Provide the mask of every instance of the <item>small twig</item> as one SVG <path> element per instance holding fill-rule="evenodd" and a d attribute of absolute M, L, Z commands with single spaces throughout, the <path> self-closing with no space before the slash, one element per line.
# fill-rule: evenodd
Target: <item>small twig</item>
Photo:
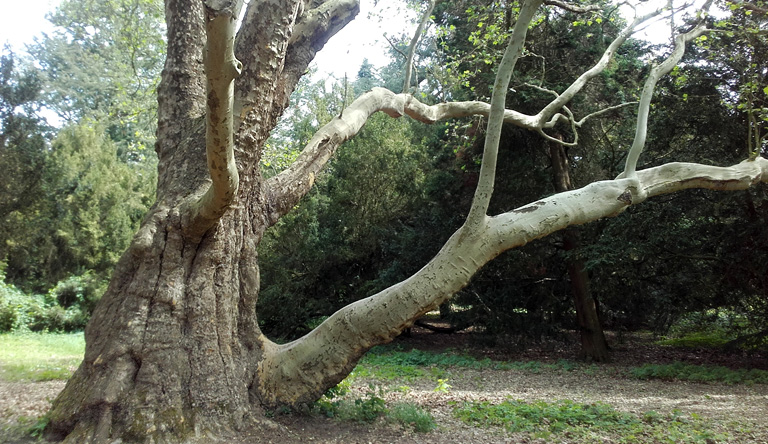
<path fill-rule="evenodd" d="M 628 102 L 608 107 L 598 111 L 589 114 L 584 117 L 575 124 L 580 127 L 589 119 L 593 118 L 606 113 L 626 106 L 638 104 L 637 100 L 636 101 Z"/>
<path fill-rule="evenodd" d="M 407 54 L 398 48 L 397 47 L 395 43 L 390 40 L 388 36 L 385 35 L 383 36 L 394 50 L 407 59 Z"/>

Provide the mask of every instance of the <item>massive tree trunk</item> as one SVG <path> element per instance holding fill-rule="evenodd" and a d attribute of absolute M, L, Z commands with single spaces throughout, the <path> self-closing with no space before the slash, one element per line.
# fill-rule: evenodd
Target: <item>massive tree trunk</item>
<path fill-rule="evenodd" d="M 471 102 L 426 106 L 412 97 L 377 88 L 361 96 L 314 136 L 292 167 L 265 181 L 258 170 L 263 143 L 287 104 L 288 96 L 318 50 L 358 12 L 357 0 L 251 0 L 235 39 L 241 0 L 166 0 L 169 50 L 160 88 L 157 150 L 159 161 L 157 200 L 116 269 L 107 292 L 98 305 L 87 328 L 85 359 L 51 407 L 47 435 L 69 443 L 148 442 L 212 441 L 234 430 L 264 421 L 264 409 L 310 403 L 345 377 L 369 347 L 389 341 L 422 315 L 462 288 L 479 268 L 502 252 L 566 227 L 613 215 L 651 196 L 688 188 L 743 189 L 768 178 L 768 161 L 761 158 L 726 168 L 674 163 L 640 172 L 631 167 L 623 177 L 563 193 L 490 218 L 485 212 L 492 192 L 497 142 L 502 120 L 541 132 L 567 117 L 557 113 L 599 68 L 591 70 L 537 115 L 531 116 L 502 109 L 509 78 L 540 0 L 523 1 L 509 48 L 502 62 L 491 105 Z M 407 115 L 424 122 L 475 114 L 489 115 L 489 128 L 480 183 L 467 223 L 450 238 L 437 256 L 409 279 L 340 310 L 309 334 L 289 344 L 275 345 L 259 331 L 255 309 L 259 288 L 257 246 L 265 230 L 290 210 L 311 187 L 317 174 L 343 141 L 355 135 L 372 113 L 380 111 L 395 117 Z M 629 33 L 624 31 L 595 67 L 605 67 L 610 55 Z"/>
<path fill-rule="evenodd" d="M 606 362 L 609 358 L 609 350 L 598 314 L 597 303 L 592 296 L 589 286 L 589 277 L 583 260 L 577 257 L 567 257 L 566 264 L 570 280 L 570 286 L 573 297 L 581 343 L 580 356 L 585 359 L 600 362 Z M 565 192 L 574 189 L 570 178 L 568 157 L 564 145 L 557 143 L 549 142 L 549 151 L 552 167 L 553 184 L 556 192 Z M 562 231 L 564 250 L 570 252 L 578 249 L 580 245 L 578 227 L 568 227 Z"/>

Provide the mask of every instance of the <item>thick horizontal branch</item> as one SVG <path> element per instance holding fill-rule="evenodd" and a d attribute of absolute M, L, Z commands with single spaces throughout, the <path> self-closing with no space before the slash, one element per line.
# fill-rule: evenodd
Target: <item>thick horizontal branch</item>
<path fill-rule="evenodd" d="M 375 88 L 360 96 L 339 115 L 319 130 L 307 144 L 298 158 L 289 168 L 268 180 L 265 184 L 270 204 L 269 223 L 274 223 L 295 206 L 298 202 L 312 187 L 317 176 L 342 143 L 356 135 L 371 115 L 380 110 L 393 117 L 409 116 L 415 120 L 429 124 L 449 119 L 477 116 L 489 117 L 491 108 L 488 103 L 478 101 L 448 102 L 428 106 L 409 94 L 396 94 L 384 88 Z M 512 110 L 504 110 L 504 123 L 539 132 L 538 118 Z M 558 120 L 554 119 L 544 124 L 544 128 L 551 128 Z"/>
<path fill-rule="evenodd" d="M 366 350 L 375 345 L 388 342 L 422 315 L 446 300 L 466 285 L 477 270 L 501 253 L 570 226 L 618 215 L 631 205 L 637 204 L 653 196 L 691 188 L 704 188 L 716 190 L 742 190 L 761 182 L 768 182 L 768 160 L 762 157 L 729 167 L 717 167 L 686 163 L 673 163 L 641 171 L 633 178 L 595 182 L 579 189 L 558 194 L 487 219 L 477 236 L 461 236 L 464 226 L 452 236 L 433 259 L 413 276 L 377 294 L 344 307 L 303 338 L 284 345 L 271 344 L 267 349 L 264 360 L 255 381 L 266 405 L 299 404 L 312 401 L 321 395 L 323 389 L 315 383 L 322 380 L 326 388 L 339 382 L 351 369 Z"/>

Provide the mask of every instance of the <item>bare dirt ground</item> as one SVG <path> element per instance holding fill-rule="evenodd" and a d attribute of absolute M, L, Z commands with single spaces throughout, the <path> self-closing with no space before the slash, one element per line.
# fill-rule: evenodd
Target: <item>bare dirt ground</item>
<path fill-rule="evenodd" d="M 230 441 L 234 443 L 362 443 L 458 443 L 583 442 L 565 437 L 556 441 L 532 438 L 507 433 L 503 429 L 474 427 L 461 422 L 452 413 L 455 403 L 470 400 L 502 401 L 507 399 L 552 401 L 566 399 L 581 403 L 604 402 L 619 410 L 639 415 L 652 410 L 663 415 L 676 411 L 685 416 L 696 414 L 717 429 L 733 437 L 726 442 L 751 443 L 768 443 L 768 385 L 729 385 L 717 383 L 708 384 L 658 380 L 644 381 L 628 378 L 625 371 L 628 366 L 656 363 L 682 362 L 768 370 L 768 357 L 764 354 L 729 353 L 654 346 L 649 337 L 634 336 L 622 342 L 613 337 L 613 362 L 581 371 L 566 372 L 553 370 L 536 373 L 522 370 L 502 370 L 455 368 L 448 370 L 447 382 L 450 386 L 447 391 L 435 392 L 435 379 L 424 378 L 408 381 L 409 390 L 397 390 L 402 381 L 378 381 L 361 378 L 354 379 L 350 397 L 363 397 L 371 382 L 384 389 L 382 396 L 388 404 L 403 401 L 420 405 L 434 416 L 438 429 L 425 434 L 412 431 L 409 427 L 380 420 L 371 424 L 338 421 L 315 414 L 278 414 L 257 431 L 245 432 Z M 396 340 L 405 351 L 411 348 L 436 351 L 451 349 L 497 360 L 555 362 L 562 359 L 575 360 L 576 342 L 572 339 L 521 348 L 508 344 L 491 348 L 479 345 L 472 334 L 439 334 L 414 328 L 414 335 Z M 19 435 L 19 422 L 32 425 L 35 418 L 45 413 L 51 400 L 65 384 L 60 381 L 29 383 L 0 381 L 0 443 L 31 442 Z M 616 442 L 615 437 L 597 441 L 607 443 Z"/>

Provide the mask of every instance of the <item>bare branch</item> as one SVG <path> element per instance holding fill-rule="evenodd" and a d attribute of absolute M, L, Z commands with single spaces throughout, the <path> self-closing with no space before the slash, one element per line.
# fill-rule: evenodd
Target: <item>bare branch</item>
<path fill-rule="evenodd" d="M 425 27 L 431 15 L 436 3 L 435 0 L 429 0 L 429 3 L 409 44 L 405 65 L 405 75 L 402 92 L 405 93 L 409 93 L 413 66 L 413 60 L 417 46 L 420 40 Z"/>
<path fill-rule="evenodd" d="M 317 175 L 342 143 L 357 134 L 369 117 L 375 112 L 382 111 L 393 117 L 408 116 L 418 121 L 430 124 L 443 120 L 477 115 L 490 116 L 491 108 L 489 104 L 477 101 L 443 103 L 435 105 L 425 105 L 411 95 L 394 93 L 384 88 L 373 88 L 346 107 L 341 115 L 336 117 L 317 132 L 309 142 L 295 162 L 286 170 L 268 180 L 265 184 L 271 207 L 269 219 L 272 224 L 293 208 L 298 201 L 312 186 Z M 534 117 L 510 110 L 503 110 L 503 122 L 536 131 Z"/>
<path fill-rule="evenodd" d="M 578 14 L 596 11 L 600 11 L 601 7 L 598 5 L 592 5 L 582 6 L 576 5 L 560 0 L 544 0 L 545 5 L 560 7 L 559 8 Z"/>
<path fill-rule="evenodd" d="M 619 177 L 634 177 L 636 170 L 637 162 L 646 142 L 648 120 L 650 111 L 650 105 L 656 84 L 661 77 L 669 73 L 683 57 L 685 51 L 686 43 L 701 35 L 706 29 L 704 21 L 702 19 L 693 29 L 684 34 L 677 35 L 675 38 L 675 46 L 671 54 L 660 64 L 652 68 L 647 79 L 642 92 L 638 108 L 635 136 L 627 157 L 624 170 Z M 711 3 L 711 0 L 709 0 L 701 11 L 706 11 Z"/>
<path fill-rule="evenodd" d="M 628 102 L 608 107 L 598 111 L 589 114 L 585 116 L 580 120 L 575 123 L 577 127 L 581 127 L 587 120 L 597 117 L 601 115 L 612 111 L 618 109 L 631 105 L 637 104 L 637 101 L 631 101 L 633 102 Z"/>
<path fill-rule="evenodd" d="M 392 48 L 394 50 L 407 59 L 407 54 L 398 48 L 397 47 L 396 45 L 388 36 L 384 35 L 383 37 L 385 38 Z"/>
<path fill-rule="evenodd" d="M 638 26 L 661 14 L 664 10 L 660 9 L 652 12 L 646 15 L 635 19 L 632 23 L 622 30 L 605 51 L 598 62 L 590 69 L 577 78 L 567 89 L 541 110 L 537 115 L 539 122 L 539 127 L 543 127 L 545 122 L 568 102 L 585 86 L 587 82 L 605 69 L 613 56 L 618 49 L 634 31 Z"/>
<path fill-rule="evenodd" d="M 236 22 L 242 1 L 210 0 L 206 2 L 206 25 L 207 41 L 204 57 L 204 63 L 207 82 L 206 135 L 206 155 L 211 184 L 202 196 L 188 206 L 184 215 L 187 234 L 200 235 L 209 229 L 224 213 L 234 199 L 238 188 L 239 177 L 235 163 L 233 143 L 233 108 L 234 80 L 240 73 L 242 65 L 234 56 L 234 38 Z"/>
<path fill-rule="evenodd" d="M 496 165 L 501 132 L 505 111 L 505 102 L 511 76 L 517 61 L 522 54 L 528 28 L 542 0 L 529 0 L 523 2 L 510 40 L 498 68 L 491 99 L 491 110 L 488 120 L 483 155 L 478 183 L 464 228 L 467 235 L 473 236 L 480 232 L 487 216 L 487 210 L 494 188 Z"/>

